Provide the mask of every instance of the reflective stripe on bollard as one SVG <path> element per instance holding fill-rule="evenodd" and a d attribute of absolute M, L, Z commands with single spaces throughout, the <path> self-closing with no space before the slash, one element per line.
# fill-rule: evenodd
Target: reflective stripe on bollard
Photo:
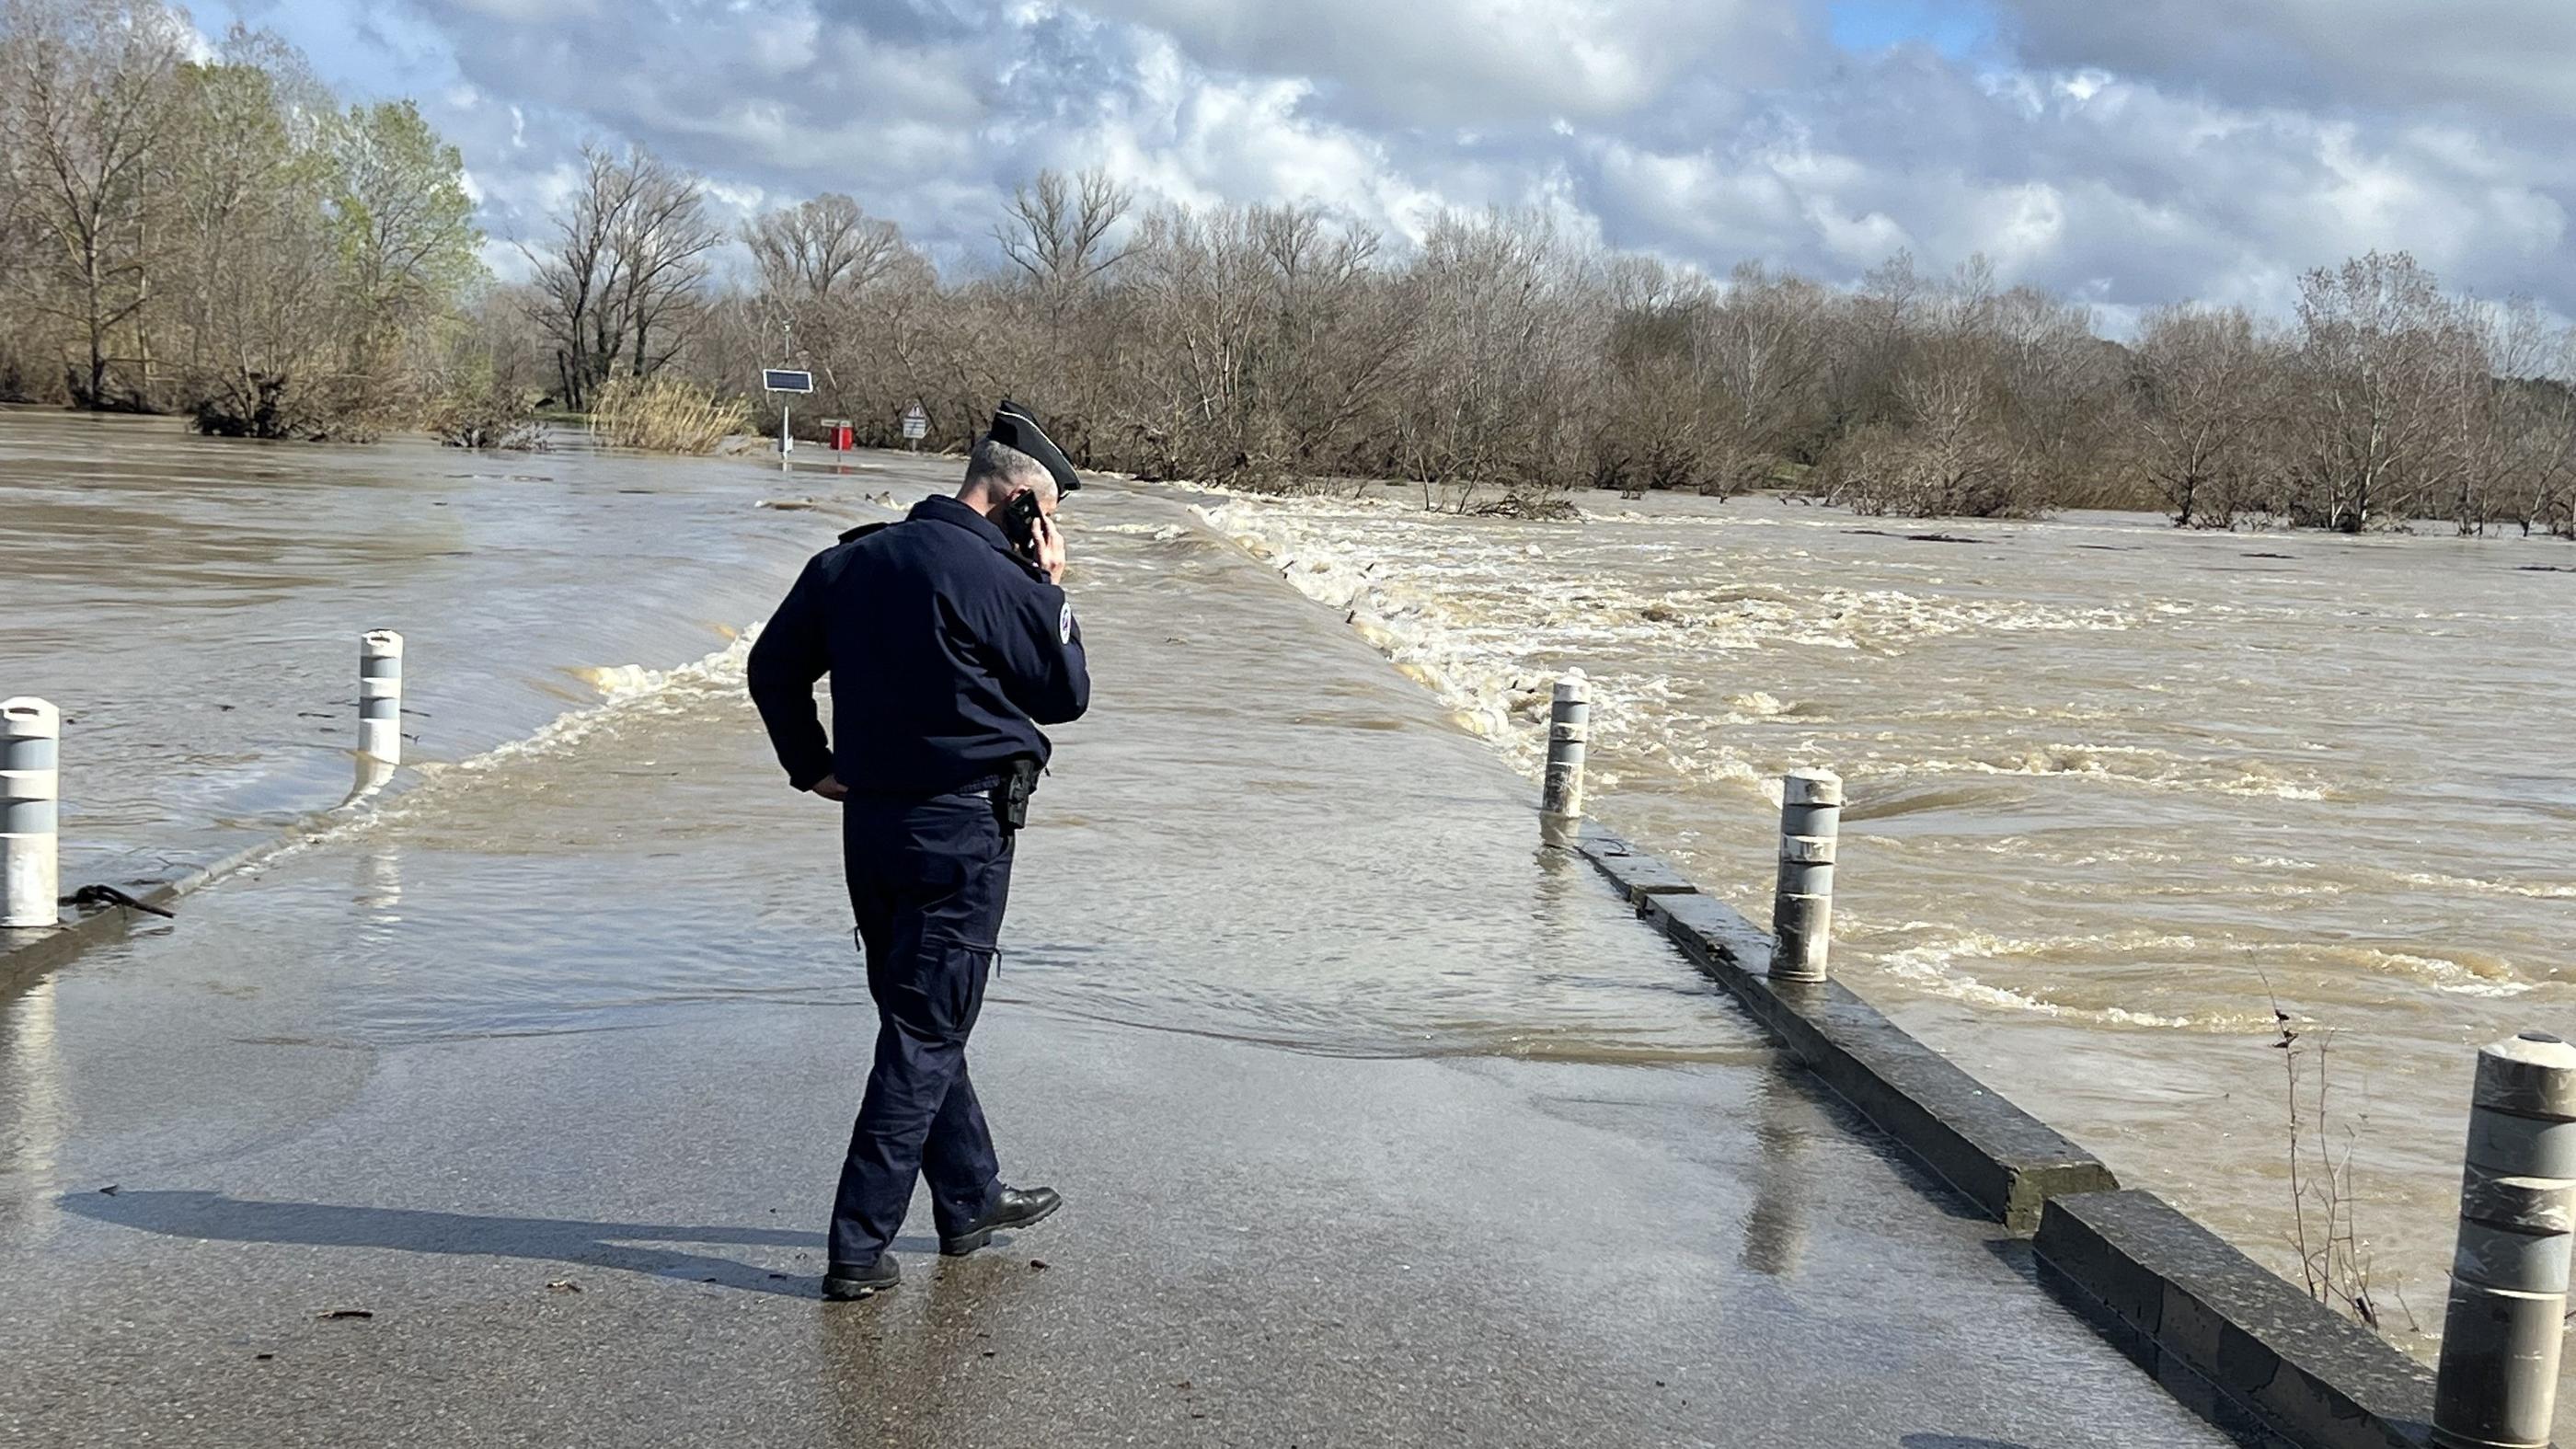
<path fill-rule="evenodd" d="M 2437 1377 L 2434 1443 L 2452 1449 L 2540 1449 L 2550 1441 L 2570 1268 L 2571 1211 L 2576 1211 L 2576 1047 L 2547 1033 L 2528 1032 L 2482 1049 L 2479 1055 L 2465 1153 L 2457 1245 Z"/>
<path fill-rule="evenodd" d="M 1549 845 L 1570 845 L 1578 833 L 1584 809 L 1584 775 L 1589 715 L 1588 681 L 1578 669 L 1554 685 L 1542 798 L 1542 840 Z"/>
<path fill-rule="evenodd" d="M 390 765 L 399 765 L 401 753 L 400 712 L 401 707 L 403 636 L 393 631 L 377 630 L 361 636 L 359 696 L 359 752 Z"/>
<path fill-rule="evenodd" d="M 1800 770 L 1784 776 L 1780 852 L 1773 916 L 1774 949 L 1768 972 L 1774 980 L 1821 981 L 1827 978 L 1833 880 L 1843 788 L 1841 778 L 1827 770 Z"/>
<path fill-rule="evenodd" d="M 0 701 L 0 927 L 51 927 L 60 923 L 58 847 L 59 755 L 60 716 L 56 707 L 43 699 L 24 697 Z"/>

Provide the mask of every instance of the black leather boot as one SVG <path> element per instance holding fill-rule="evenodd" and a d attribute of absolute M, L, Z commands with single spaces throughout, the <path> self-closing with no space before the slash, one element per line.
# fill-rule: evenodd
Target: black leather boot
<path fill-rule="evenodd" d="M 882 1255 L 875 1263 L 864 1266 L 830 1264 L 822 1285 L 823 1296 L 829 1301 L 848 1301 L 868 1298 L 897 1286 L 901 1276 L 898 1262 L 890 1255 Z"/>
<path fill-rule="evenodd" d="M 1031 1226 L 1054 1213 L 1061 1205 L 1061 1196 L 1051 1188 L 1020 1189 L 1005 1187 L 1000 1190 L 992 1207 L 981 1217 L 962 1231 L 941 1237 L 940 1252 L 946 1256 L 962 1256 L 988 1245 L 995 1231 Z"/>

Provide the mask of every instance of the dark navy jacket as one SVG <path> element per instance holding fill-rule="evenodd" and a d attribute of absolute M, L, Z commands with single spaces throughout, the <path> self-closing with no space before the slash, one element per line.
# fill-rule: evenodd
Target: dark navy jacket
<path fill-rule="evenodd" d="M 811 560 L 748 655 L 748 686 L 792 784 L 805 790 L 829 772 L 854 792 L 912 796 L 944 794 L 999 775 L 1015 756 L 1046 762 L 1052 747 L 1038 726 L 1073 721 L 1087 710 L 1090 686 L 1081 638 L 1065 593 L 1013 548 L 1000 527 L 953 497 L 924 499 L 901 523 L 857 530 Z M 830 673 L 835 738 L 828 747 L 813 700 L 813 682 Z"/>

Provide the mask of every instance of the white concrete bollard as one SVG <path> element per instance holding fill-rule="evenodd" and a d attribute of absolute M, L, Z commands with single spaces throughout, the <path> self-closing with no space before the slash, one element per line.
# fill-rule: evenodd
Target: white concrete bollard
<path fill-rule="evenodd" d="M 1588 681 L 1578 669 L 1554 684 L 1541 806 L 1543 842 L 1552 845 L 1570 845 L 1577 838 L 1584 809 L 1584 770 L 1588 737 L 1589 703 Z"/>
<path fill-rule="evenodd" d="M 376 630 L 361 636 L 359 696 L 359 751 L 390 766 L 401 763 L 401 714 L 403 637 L 394 631 Z"/>
<path fill-rule="evenodd" d="M 52 927 L 60 924 L 58 844 L 59 757 L 60 716 L 55 706 L 38 698 L 23 697 L 0 701 L 0 927 Z"/>
<path fill-rule="evenodd" d="M 1773 916 L 1774 950 L 1768 972 L 1773 980 L 1821 981 L 1827 978 L 1833 878 L 1840 815 L 1844 800 L 1842 779 L 1827 770 L 1799 770 L 1784 776 L 1780 852 Z"/>
<path fill-rule="evenodd" d="M 2437 1378 L 2433 1444 L 2449 1449 L 2536 1449 L 2549 1444 L 2560 1365 L 2576 1201 L 2576 1047 L 2546 1032 L 2527 1032 L 2480 1050 L 2465 1155 L 2457 1244 Z"/>

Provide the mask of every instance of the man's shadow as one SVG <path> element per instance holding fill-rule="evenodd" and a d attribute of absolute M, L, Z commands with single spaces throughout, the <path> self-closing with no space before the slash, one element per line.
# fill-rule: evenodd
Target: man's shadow
<path fill-rule="evenodd" d="M 710 1243 L 801 1248 L 821 1247 L 821 1234 L 783 1229 L 667 1225 L 476 1215 L 433 1211 L 239 1199 L 208 1191 L 128 1191 L 64 1194 L 57 1202 L 67 1213 L 124 1227 L 182 1238 L 306 1246 L 361 1247 L 424 1253 L 511 1257 L 712 1283 L 739 1290 L 810 1299 L 819 1297 L 819 1276 L 777 1274 L 729 1259 L 633 1243 Z M 932 1245 L 921 1239 L 898 1239 L 897 1251 L 925 1251 Z"/>

